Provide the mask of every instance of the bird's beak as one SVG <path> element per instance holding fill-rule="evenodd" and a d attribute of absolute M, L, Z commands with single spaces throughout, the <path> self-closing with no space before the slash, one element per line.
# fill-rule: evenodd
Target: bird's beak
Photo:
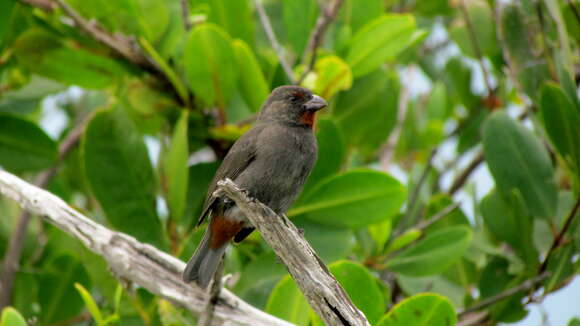
<path fill-rule="evenodd" d="M 327 106 L 327 102 L 321 97 L 317 95 L 313 95 L 312 99 L 311 99 L 307 102 L 305 104 L 306 109 L 310 111 L 317 111 Z"/>

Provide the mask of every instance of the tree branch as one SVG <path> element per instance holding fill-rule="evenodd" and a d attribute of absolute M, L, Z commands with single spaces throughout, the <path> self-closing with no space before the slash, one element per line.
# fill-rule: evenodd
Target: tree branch
<path fill-rule="evenodd" d="M 183 262 L 161 251 L 150 245 L 141 243 L 134 238 L 126 234 L 112 231 L 84 216 L 69 206 L 59 198 L 44 190 L 32 185 L 5 171 L 0 171 L 0 193 L 18 202 L 21 206 L 32 214 L 40 215 L 48 222 L 81 241 L 86 247 L 102 257 L 107 263 L 116 277 L 134 282 L 151 292 L 164 298 L 175 304 L 184 308 L 195 314 L 203 313 L 207 295 L 202 289 L 184 283 L 180 277 L 185 265 Z M 215 325 L 246 326 L 291 326 L 292 324 L 265 313 L 253 307 L 240 299 L 224 288 L 221 292 L 215 308 Z"/>
<path fill-rule="evenodd" d="M 515 287 L 509 289 L 494 296 L 490 297 L 463 310 L 458 313 L 458 317 L 461 317 L 473 312 L 486 308 L 494 304 L 515 294 L 520 292 L 529 290 L 533 288 L 544 280 L 549 276 L 548 273 L 543 273 L 543 274 L 527 280 L 521 284 Z"/>
<path fill-rule="evenodd" d="M 291 84 L 296 84 L 292 69 L 289 63 L 285 60 L 284 55 L 284 50 L 278 41 L 271 25 L 270 21 L 264 8 L 260 0 L 254 0 L 254 3 L 259 15 L 260 21 L 267 36 L 270 42 L 287 77 Z"/>
<path fill-rule="evenodd" d="M 192 21 L 191 23 L 189 12 L 190 12 L 189 7 L 189 0 L 180 0 L 181 9 L 182 17 L 184 28 L 186 31 L 190 30 L 192 26 Z"/>
<path fill-rule="evenodd" d="M 345 325 L 349 326 L 364 325 L 370 325 L 362 312 L 355 307 L 344 290 L 332 275 L 327 268 L 295 226 L 287 217 L 278 215 L 261 203 L 249 197 L 230 180 L 226 179 L 218 182 L 218 191 L 215 195 L 225 195 L 234 201 L 248 219 L 260 232 L 263 238 L 272 248 L 285 265 L 311 306 L 327 325 Z"/>
<path fill-rule="evenodd" d="M 467 166 L 454 180 L 448 191 L 449 195 L 453 195 L 460 189 L 461 189 L 475 169 L 484 161 L 484 156 L 481 150 L 472 160 Z"/>
<path fill-rule="evenodd" d="M 331 22 L 334 20 L 344 0 L 333 0 L 335 1 L 326 8 L 320 7 L 320 12 L 314 27 L 311 33 L 306 47 L 302 56 L 302 65 L 306 65 L 308 60 L 307 68 L 304 71 L 299 79 L 298 83 L 302 82 L 309 72 L 313 70 L 316 59 L 316 52 L 323 40 L 323 36 Z"/>

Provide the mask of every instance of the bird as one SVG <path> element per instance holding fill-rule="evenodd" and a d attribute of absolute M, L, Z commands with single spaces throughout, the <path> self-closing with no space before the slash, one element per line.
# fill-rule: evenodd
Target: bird
<path fill-rule="evenodd" d="M 214 275 L 227 247 L 232 239 L 237 244 L 244 239 L 255 229 L 234 202 L 223 196 L 217 198 L 213 196 L 218 181 L 228 178 L 233 181 L 251 197 L 257 199 L 278 214 L 284 214 L 299 194 L 317 159 L 317 144 L 314 132 L 317 111 L 327 106 L 327 102 L 321 97 L 304 87 L 287 85 L 275 88 L 263 104 L 253 127 L 239 138 L 229 150 L 210 183 L 201 214 L 196 225 L 200 226 L 207 217 L 209 221 L 204 236 L 181 275 L 185 283 L 194 282 L 202 288 L 207 288 Z"/>

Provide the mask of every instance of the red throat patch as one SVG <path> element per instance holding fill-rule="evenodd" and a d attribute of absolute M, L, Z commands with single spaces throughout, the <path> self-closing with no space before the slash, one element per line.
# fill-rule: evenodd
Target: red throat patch
<path fill-rule="evenodd" d="M 305 111 L 300 117 L 299 122 L 306 125 L 310 126 L 313 130 L 315 128 L 316 122 L 316 112 L 310 111 Z"/>

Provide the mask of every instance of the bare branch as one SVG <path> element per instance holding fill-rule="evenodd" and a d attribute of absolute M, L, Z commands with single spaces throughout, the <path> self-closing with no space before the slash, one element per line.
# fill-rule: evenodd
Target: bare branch
<path fill-rule="evenodd" d="M 492 89 L 491 84 L 489 77 L 489 74 L 484 64 L 483 59 L 482 53 L 480 48 L 473 24 L 471 20 L 465 4 L 465 0 L 459 0 L 459 7 L 464 17 L 467 27 L 468 31 L 474 51 L 478 59 L 478 62 L 482 70 L 484 82 L 486 86 L 488 92 L 488 96 L 492 96 L 494 93 L 493 87 Z"/>
<path fill-rule="evenodd" d="M 4 259 L 0 276 L 0 310 L 6 306 L 10 305 L 12 294 L 14 278 L 19 265 L 25 238 L 31 216 L 28 211 L 23 211 L 19 217 L 14 233 L 11 237 Z M 80 138 L 89 119 L 87 116 L 76 128 L 72 130 L 62 142 L 59 149 L 59 157 L 57 161 L 53 166 L 39 174 L 34 181 L 34 184 L 42 188 L 46 186 L 56 173 L 62 161 L 78 143 Z"/>
<path fill-rule="evenodd" d="M 467 166 L 453 181 L 451 186 L 448 191 L 449 195 L 453 195 L 460 189 L 461 189 L 475 169 L 484 161 L 484 156 L 481 150 L 472 160 Z"/>
<path fill-rule="evenodd" d="M 458 317 L 461 317 L 473 312 L 481 310 L 490 306 L 517 293 L 533 289 L 536 285 L 540 283 L 549 276 L 548 273 L 544 273 L 529 280 L 527 280 L 521 284 L 515 287 L 509 289 L 505 291 L 494 296 L 490 297 L 463 310 L 458 313 Z"/>
<path fill-rule="evenodd" d="M 192 23 L 190 19 L 189 10 L 189 0 L 180 0 L 182 17 L 184 28 L 187 31 L 191 29 L 192 25 Z"/>
<path fill-rule="evenodd" d="M 314 27 L 311 33 L 306 47 L 302 56 L 302 65 L 306 65 L 308 61 L 307 67 L 304 71 L 299 79 L 298 83 L 301 83 L 309 72 L 313 70 L 316 59 L 317 50 L 323 40 L 324 35 L 329 25 L 335 18 L 344 0 L 335 0 L 326 8 L 320 6 L 320 12 Z"/>
<path fill-rule="evenodd" d="M 137 44 L 129 38 L 118 35 L 113 36 L 109 34 L 95 22 L 89 22 L 63 0 L 54 0 L 73 21 L 84 31 L 99 42 L 110 48 L 118 54 L 134 64 L 150 71 L 160 72 L 159 68 L 149 60 L 147 58 L 141 51 Z"/>
<path fill-rule="evenodd" d="M 423 222 L 416 226 L 416 229 L 423 231 L 440 220 L 445 217 L 460 205 L 459 203 L 452 203 L 440 211 L 431 218 L 428 220 L 423 221 Z"/>
<path fill-rule="evenodd" d="M 203 290 L 195 286 L 184 283 L 181 278 L 181 274 L 185 266 L 183 262 L 161 251 L 150 245 L 141 243 L 134 238 L 126 234 L 110 230 L 84 216 L 69 206 L 59 198 L 44 190 L 32 185 L 5 171 L 0 171 L 0 193 L 14 200 L 31 213 L 41 216 L 48 222 L 81 241 L 89 249 L 103 257 L 116 277 L 134 282 L 151 292 L 164 298 L 175 304 L 184 308 L 195 314 L 203 313 L 207 295 Z M 244 326 L 291 326 L 292 324 L 265 313 L 253 307 L 240 299 L 224 288 L 221 292 L 215 308 L 215 325 Z"/>
<path fill-rule="evenodd" d="M 219 295 L 222 289 L 223 283 L 222 278 L 224 267 L 224 259 L 223 256 L 213 277 L 213 282 L 210 290 L 208 299 L 206 304 L 205 311 L 203 312 L 198 320 L 198 326 L 211 326 L 213 321 L 215 310 L 216 305 L 219 299 Z"/>
<path fill-rule="evenodd" d="M 218 182 L 218 190 L 216 195 L 225 195 L 235 201 L 237 206 L 259 231 L 264 239 L 272 248 L 285 265 L 311 306 L 327 325 L 348 325 L 352 326 L 365 325 L 370 325 L 361 311 L 356 308 L 344 290 L 332 275 L 318 256 L 291 221 L 287 217 L 278 215 L 269 208 L 254 199 L 250 198 L 230 180 L 226 179 Z"/>
<path fill-rule="evenodd" d="M 272 27 L 268 16 L 260 0 L 254 0 L 254 3 L 259 15 L 260 21 L 267 36 L 270 42 L 287 77 L 291 84 L 296 84 L 292 69 L 289 63 L 285 59 L 284 54 L 284 50 L 278 41 Z"/>

